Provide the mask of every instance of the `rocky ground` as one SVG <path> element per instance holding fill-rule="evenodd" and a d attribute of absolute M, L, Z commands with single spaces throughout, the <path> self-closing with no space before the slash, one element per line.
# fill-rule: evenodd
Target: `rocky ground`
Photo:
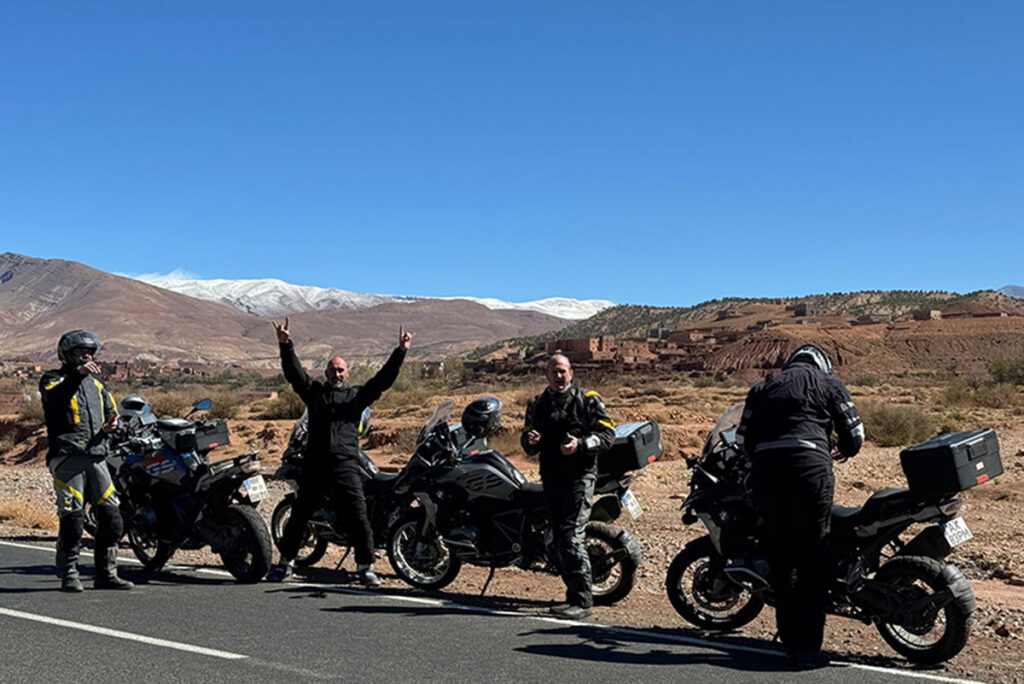
<path fill-rule="evenodd" d="M 966 411 L 962 418 L 974 426 L 991 425 L 999 430 L 1005 475 L 965 493 L 965 517 L 976 537 L 957 549 L 949 560 L 960 567 L 971 581 L 978 600 L 971 637 L 964 652 L 932 673 L 995 682 L 1024 682 L 1024 532 L 1020 510 L 1024 500 L 1024 417 L 1008 410 Z M 688 476 L 683 456 L 697 453 L 701 439 L 724 407 L 743 397 L 746 388 L 682 388 L 657 386 L 650 392 L 623 386 L 605 395 L 611 412 L 619 422 L 655 417 L 664 427 L 667 458 L 639 472 L 633 488 L 646 512 L 637 520 L 619 519 L 640 540 L 645 556 L 636 589 L 617 606 L 595 609 L 594 621 L 686 634 L 700 634 L 673 611 L 665 595 L 664 578 L 669 562 L 683 545 L 703 532 L 696 526 L 687 529 L 680 523 L 679 510 Z M 0 537 L 51 539 L 55 533 L 50 479 L 37 455 L 31 439 L 9 450 L 0 469 Z M 897 448 L 880 448 L 869 444 L 856 459 L 837 468 L 837 504 L 860 505 L 875 489 L 902 484 Z M 380 466 L 398 468 L 404 462 L 411 438 L 430 413 L 433 399 L 416 406 L 380 410 L 374 419 L 377 430 L 369 452 Z M 557 578 L 511 569 L 498 570 L 483 600 L 528 611 L 542 611 L 549 601 L 560 597 L 563 589 Z M 908 665 L 883 642 L 873 627 L 846 619 L 829 618 L 825 646 L 840 658 L 893 667 Z M 233 421 L 232 444 L 223 456 L 259 446 L 265 456 L 263 472 L 272 473 L 283 449 L 291 421 Z M 476 601 L 488 573 L 483 569 L 466 568 L 444 594 Z M 351 558 L 335 573 L 340 551 L 333 548 L 310 574 L 319 581 L 350 582 Z M 768 641 L 774 632 L 773 615 L 767 609 L 756 621 L 725 639 Z M 501 396 L 508 408 L 506 424 L 519 425 L 528 390 L 515 390 Z M 500 437 L 496 442 L 532 480 L 536 477 L 536 465 L 517 453 L 514 436 Z M 217 560 L 202 551 L 176 554 L 174 561 L 218 565 Z M 386 591 L 407 591 L 384 560 L 377 564 L 383 571 Z M 283 483 L 272 484 L 272 498 L 259 506 L 266 518 L 285 491 Z M 882 393 L 873 388 L 853 393 L 857 400 Z M 468 395 L 455 397 L 457 407 L 464 405 Z M 899 400 L 900 391 L 892 390 L 890 399 Z"/>

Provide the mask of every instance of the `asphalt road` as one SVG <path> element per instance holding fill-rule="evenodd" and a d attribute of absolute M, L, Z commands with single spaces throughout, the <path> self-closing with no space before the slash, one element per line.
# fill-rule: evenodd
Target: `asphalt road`
<path fill-rule="evenodd" d="M 66 681 L 229 682 L 275 681 L 446 682 L 677 682 L 682 679 L 712 683 L 813 681 L 873 684 L 877 682 L 958 681 L 904 670 L 896 671 L 859 665 L 838 665 L 798 674 L 784 670 L 784 661 L 757 642 L 703 640 L 676 628 L 654 633 L 544 618 L 539 607 L 503 612 L 485 601 L 469 604 L 409 594 L 382 593 L 302 583 L 239 585 L 218 571 L 180 568 L 147 577 L 138 568 L 123 562 L 121 575 L 141 584 L 134 592 L 92 591 L 89 556 L 82 561 L 86 591 L 78 596 L 60 593 L 53 572 L 53 551 L 50 545 L 0 541 L 0 682 Z"/>

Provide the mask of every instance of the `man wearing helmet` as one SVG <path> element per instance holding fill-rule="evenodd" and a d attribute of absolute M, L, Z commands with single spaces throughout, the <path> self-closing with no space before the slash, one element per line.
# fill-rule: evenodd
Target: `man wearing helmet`
<path fill-rule="evenodd" d="M 381 584 L 373 570 L 374 545 L 358 463 L 359 454 L 358 433 L 364 410 L 381 396 L 396 380 L 414 334 L 400 328 L 398 345 L 382 368 L 365 385 L 353 387 L 348 384 L 349 369 L 345 360 L 339 356 L 329 360 L 325 370 L 326 382 L 312 380 L 302 367 L 295 353 L 287 318 L 282 325 L 274 324 L 280 347 L 283 374 L 308 408 L 308 440 L 300 488 L 279 545 L 280 560 L 268 576 L 269 581 L 281 582 L 293 573 L 294 563 L 310 518 L 322 502 L 330 487 L 339 525 L 347 525 L 357 564 L 357 576 L 362 585 L 373 588 Z"/>
<path fill-rule="evenodd" d="M 134 584 L 117 576 L 117 543 L 123 531 L 118 498 L 104 460 L 107 454 L 106 435 L 117 425 L 118 413 L 113 397 L 96 375 L 100 370 L 94 359 L 101 346 L 99 339 L 90 332 L 78 330 L 64 334 L 59 340 L 57 350 L 61 368 L 44 373 L 39 383 L 49 444 L 46 463 L 53 476 L 59 520 L 56 562 L 62 591 L 81 592 L 83 587 L 79 577 L 78 561 L 84 525 L 84 501 L 89 499 L 97 519 L 94 587 L 101 589 L 131 589 Z"/>
<path fill-rule="evenodd" d="M 561 575 L 566 587 L 566 602 L 552 607 L 551 612 L 559 616 L 577 619 L 589 616 L 593 605 L 590 561 L 585 545 L 585 528 L 589 518 L 596 479 L 598 455 L 609 448 L 614 440 L 614 426 L 600 397 L 596 392 L 585 390 L 572 383 L 573 373 L 569 359 L 560 353 L 549 358 L 547 366 L 548 388 L 528 404 L 521 442 L 524 451 L 530 455 L 539 454 L 540 472 L 551 522 Z"/>
<path fill-rule="evenodd" d="M 764 519 L 766 541 L 776 597 L 777 632 L 795 667 L 815 667 L 828 662 L 821 652 L 826 611 L 828 568 L 824 541 L 829 531 L 835 481 L 832 469 L 831 434 L 836 431 L 838 451 L 844 459 L 856 455 L 864 440 L 864 429 L 858 413 L 843 382 L 833 375 L 829 357 L 819 348 L 807 344 L 791 354 L 780 373 L 766 378 L 749 392 L 737 433 L 737 441 L 752 460 L 751 482 L 756 502 Z"/>

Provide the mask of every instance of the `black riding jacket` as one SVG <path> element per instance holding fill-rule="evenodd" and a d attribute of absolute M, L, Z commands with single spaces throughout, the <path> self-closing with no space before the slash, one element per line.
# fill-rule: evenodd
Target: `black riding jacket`
<path fill-rule="evenodd" d="M 107 420 L 117 414 L 116 404 L 111 394 L 99 379 L 92 375 L 81 376 L 76 367 L 63 367 L 59 369 L 47 371 L 41 378 L 39 388 L 41 395 L 49 444 L 49 450 L 46 458 L 48 462 L 58 456 L 87 455 L 101 461 L 107 454 L 106 433 L 101 429 Z"/>
<path fill-rule="evenodd" d="M 797 361 L 776 375 L 767 378 L 750 390 L 737 432 L 737 440 L 750 457 L 766 452 L 780 450 L 817 452 L 830 461 L 830 436 L 834 429 L 837 434 L 839 451 L 846 457 L 852 457 L 859 451 L 864 439 L 864 429 L 859 415 L 844 384 L 837 377 L 823 372 L 813 365 Z"/>
<path fill-rule="evenodd" d="M 340 459 L 359 458 L 358 428 L 363 410 L 379 398 L 396 380 L 406 353 L 401 347 L 396 348 L 382 368 L 365 385 L 336 387 L 325 381 L 313 381 L 302 367 L 295 354 L 293 345 L 290 341 L 280 345 L 283 374 L 308 408 L 308 434 L 307 457 L 312 462 Z"/>
<path fill-rule="evenodd" d="M 597 456 L 612 445 L 615 435 L 614 426 L 598 393 L 585 390 L 571 383 L 565 391 L 557 392 L 549 388 L 529 402 L 526 412 L 525 425 L 521 438 L 521 444 L 525 452 L 530 455 L 540 454 L 539 461 L 542 480 L 559 479 L 575 479 L 597 471 Z M 567 456 L 561 453 L 560 447 L 568 436 L 575 436 L 580 442 L 577 453 Z M 534 429 L 541 434 L 540 445 L 529 445 L 526 434 Z"/>

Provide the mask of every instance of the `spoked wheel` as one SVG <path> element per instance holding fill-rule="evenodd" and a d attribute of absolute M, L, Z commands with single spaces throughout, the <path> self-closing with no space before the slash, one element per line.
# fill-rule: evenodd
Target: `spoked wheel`
<path fill-rule="evenodd" d="M 387 548 L 388 558 L 397 575 L 408 584 L 421 589 L 436 590 L 445 587 L 455 579 L 461 568 L 461 561 L 453 555 L 437 535 L 432 539 L 426 539 L 420 536 L 424 515 L 420 510 L 399 518 L 388 531 Z"/>
<path fill-rule="evenodd" d="M 269 531 L 262 517 L 252 508 L 247 505 L 234 504 L 219 513 L 216 519 L 218 538 L 216 551 L 220 556 L 225 567 L 239 583 L 254 583 L 260 581 L 267 573 L 270 567 L 272 550 Z"/>
<path fill-rule="evenodd" d="M 876 582 L 887 584 L 898 592 L 905 606 L 920 604 L 922 609 L 900 622 L 883 622 L 876 625 L 883 639 L 895 650 L 912 662 L 922 664 L 936 664 L 948 660 L 960 652 L 966 643 L 970 629 L 971 613 L 951 595 L 947 597 L 944 605 L 932 603 L 928 599 L 957 585 L 958 593 L 962 582 L 970 593 L 970 587 L 963 575 L 953 567 L 928 557 L 907 556 L 894 558 L 883 565 L 874 578 Z"/>
<path fill-rule="evenodd" d="M 764 605 L 762 599 L 715 570 L 712 563 L 714 548 L 709 537 L 705 536 L 693 541 L 685 546 L 671 563 L 666 578 L 666 588 L 670 602 L 675 610 L 687 621 L 703 629 L 721 631 L 736 629 L 751 622 L 760 612 Z"/>
<path fill-rule="evenodd" d="M 128 530 L 127 534 L 129 545 L 136 556 L 146 570 L 151 571 L 158 571 L 163 567 L 173 554 L 174 549 L 170 544 L 159 539 L 150 531 L 130 518 L 126 521 Z"/>
<path fill-rule="evenodd" d="M 309 567 L 314 565 L 322 559 L 328 547 L 328 542 L 307 526 L 295 562 L 299 567 Z M 294 495 L 288 495 L 280 502 L 272 513 L 271 522 L 271 532 L 274 544 L 280 552 L 280 544 L 284 534 L 284 530 L 290 517 L 295 499 Z"/>
<path fill-rule="evenodd" d="M 640 562 L 640 550 L 626 531 L 609 524 L 600 522 L 591 522 L 586 525 L 585 543 L 591 566 L 593 600 L 596 605 L 611 605 L 625 598 L 633 588 L 637 569 Z"/>

